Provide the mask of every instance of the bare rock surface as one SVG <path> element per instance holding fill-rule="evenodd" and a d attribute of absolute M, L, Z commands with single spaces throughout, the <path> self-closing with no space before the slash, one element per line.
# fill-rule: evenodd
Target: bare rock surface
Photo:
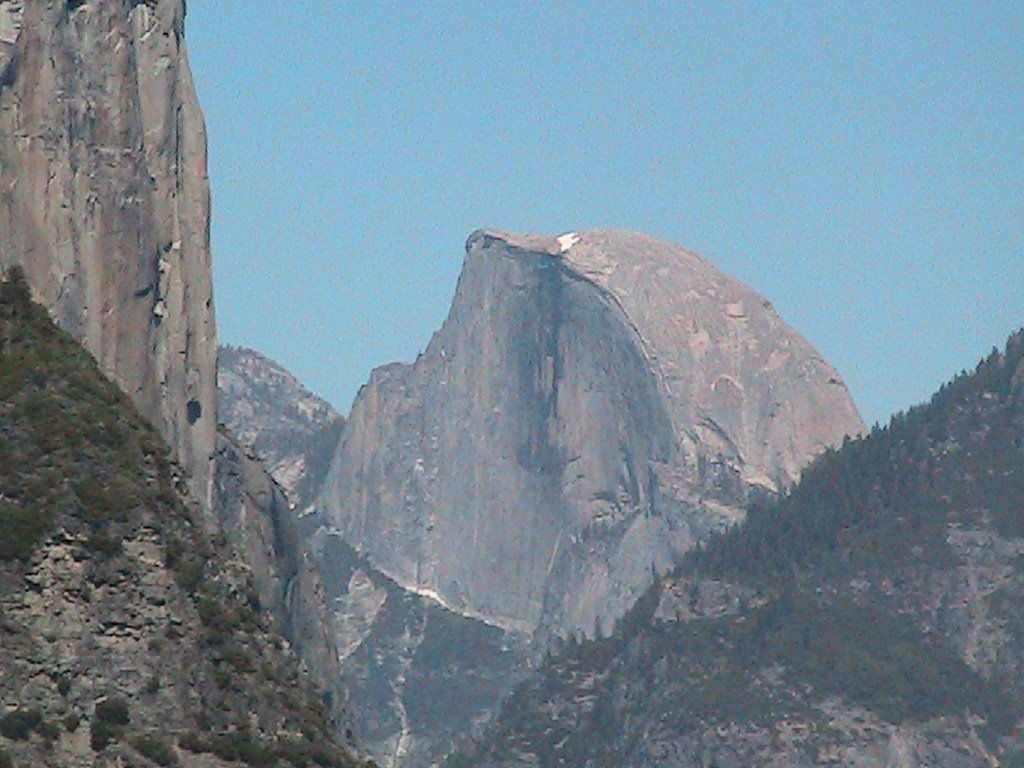
<path fill-rule="evenodd" d="M 208 508 L 216 423 L 215 380 L 216 344 L 209 248 L 209 194 L 204 123 L 195 95 L 184 42 L 185 0 L 140 3 L 110 0 L 73 3 L 54 0 L 6 0 L 0 3 L 0 244 L 0 267 L 21 263 L 39 301 L 47 307 L 58 324 L 77 338 L 165 435 L 189 473 L 192 494 Z"/>
<path fill-rule="evenodd" d="M 344 419 L 331 405 L 308 390 L 288 371 L 259 352 L 241 347 L 221 346 L 218 357 L 218 417 L 227 430 L 242 446 L 256 454 L 283 489 L 300 515 L 311 504 L 323 481 L 344 427 Z"/>
<path fill-rule="evenodd" d="M 814 349 L 781 321 L 768 302 L 694 253 L 643 235 L 613 231 L 573 233 L 554 238 L 478 230 L 468 240 L 466 258 L 449 317 L 413 365 L 393 364 L 376 370 L 357 398 L 319 503 L 332 526 L 389 578 L 454 610 L 523 635 L 607 632 L 659 572 L 664 572 L 699 539 L 739 519 L 751 491 L 774 493 L 790 486 L 811 458 L 864 428 L 842 380 Z"/>
<path fill-rule="evenodd" d="M 432 599 L 407 591 L 376 569 L 337 536 L 321 529 L 313 543 L 328 596 L 329 618 L 350 703 L 349 712 L 360 746 L 384 768 L 438 765 L 447 756 L 458 738 L 477 733 L 496 716 L 501 699 L 527 671 L 525 656 L 502 629 L 451 611 Z"/>
<path fill-rule="evenodd" d="M 338 652 L 331 632 L 323 585 L 306 545 L 302 540 L 287 497 L 257 458 L 240 447 L 227 435 L 219 433 L 214 472 L 214 509 L 218 517 L 218 529 L 223 531 L 233 553 L 250 571 L 260 605 L 277 632 L 287 639 L 310 672 L 329 705 L 336 720 L 344 723 L 347 692 L 343 685 Z"/>
<path fill-rule="evenodd" d="M 253 568 L 262 602 L 271 607 L 285 631 L 324 688 L 343 695 L 349 706 L 341 715 L 358 736 L 358 742 L 382 767 L 435 765 L 448 754 L 457 737 L 474 732 L 496 714 L 501 696 L 519 680 L 526 667 L 523 653 L 500 628 L 451 612 L 432 598 L 403 589 L 321 524 L 319 511 L 309 506 L 310 490 L 319 488 L 336 446 L 344 420 L 279 365 L 253 350 L 221 347 L 218 377 L 220 413 L 225 432 L 218 455 L 215 498 L 222 515 L 221 523 Z M 249 452 L 257 454 L 288 493 L 290 505 Z M 309 568 L 309 558 L 297 548 L 310 546 L 318 569 Z"/>
<path fill-rule="evenodd" d="M 566 643 L 510 694 L 482 737 L 465 738 L 445 768 L 573 765 L 582 768 L 688 768 L 766 766 L 946 767 L 977 768 L 1020 765 L 1024 755 L 1024 449 L 1021 442 L 1024 415 L 1017 376 L 1024 354 L 1024 332 L 1018 332 L 999 350 L 941 388 L 928 403 L 895 415 L 888 425 L 814 462 L 789 495 L 752 504 L 745 524 L 713 540 L 652 587 L 621 620 L 610 638 Z"/>

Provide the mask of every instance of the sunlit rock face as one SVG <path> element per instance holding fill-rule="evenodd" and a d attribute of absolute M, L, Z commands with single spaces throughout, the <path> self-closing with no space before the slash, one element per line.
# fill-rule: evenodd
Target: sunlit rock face
<path fill-rule="evenodd" d="M 320 487 L 345 421 L 326 403 L 309 392 L 283 367 L 252 349 L 220 347 L 218 375 L 219 415 L 226 433 L 219 442 L 215 494 L 221 525 L 252 570 L 261 603 L 270 609 L 318 682 L 349 708 L 338 716 L 358 734 L 358 744 L 382 766 L 423 766 L 436 764 L 450 751 L 457 737 L 495 716 L 503 694 L 517 682 L 525 668 L 524 659 L 500 628 L 448 611 L 434 599 L 405 590 L 375 568 L 322 523 L 322 516 L 308 504 L 311 489 Z M 256 454 L 282 486 L 275 485 L 248 452 Z M 298 545 L 308 545 L 312 559 Z"/>
<path fill-rule="evenodd" d="M 209 508 L 216 424 L 215 383 L 216 346 L 209 243 L 209 196 L 204 122 L 195 97 L 183 36 L 185 0 L 140 3 L 121 0 L 92 0 L 86 3 L 39 0 L 0 1 L 0 266 L 23 265 L 36 295 L 60 325 L 79 339 L 168 439 L 189 475 L 194 496 Z"/>
<path fill-rule="evenodd" d="M 254 350 L 223 345 L 219 350 L 218 381 L 218 417 L 229 433 L 242 445 L 256 454 L 286 492 L 298 515 L 304 516 L 309 512 L 307 508 L 321 486 L 344 427 L 344 420 L 330 404 L 310 392 L 290 373 L 275 362 Z"/>
<path fill-rule="evenodd" d="M 321 508 L 340 535 L 395 581 L 459 612 L 522 634 L 607 631 L 658 573 L 667 570 L 695 541 L 739 518 L 750 492 L 779 492 L 789 486 L 813 457 L 863 426 L 840 376 L 808 343 L 784 324 L 767 301 L 696 254 L 643 235 L 613 231 L 571 233 L 555 238 L 478 230 L 468 240 L 466 258 L 449 317 L 414 364 L 378 368 L 358 396 L 321 496 Z"/>

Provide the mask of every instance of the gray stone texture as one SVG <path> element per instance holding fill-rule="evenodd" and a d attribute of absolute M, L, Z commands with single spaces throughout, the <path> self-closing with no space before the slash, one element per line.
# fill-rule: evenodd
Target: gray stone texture
<path fill-rule="evenodd" d="M 332 406 L 306 389 L 294 376 L 275 362 L 254 350 L 223 345 L 219 350 L 218 374 L 218 417 L 229 433 L 243 446 L 257 455 L 277 482 L 282 486 L 299 515 L 304 514 L 318 492 L 337 446 L 345 421 Z"/>
<path fill-rule="evenodd" d="M 251 574 L 263 611 L 273 622 L 273 628 L 289 641 L 310 672 L 319 689 L 326 692 L 336 720 L 345 721 L 344 705 L 348 694 L 343 686 L 338 654 L 330 628 L 322 582 L 300 534 L 286 495 L 255 456 L 238 446 L 233 439 L 223 433 L 218 435 L 214 480 L 214 505 L 218 525 L 235 554 Z"/>
<path fill-rule="evenodd" d="M 132 397 L 144 415 L 160 428 L 188 473 L 194 497 L 209 509 L 216 422 L 216 345 L 209 242 L 209 194 L 204 123 L 195 96 L 183 34 L 185 0 L 140 3 L 115 0 L 68 3 L 61 0 L 5 0 L 0 9 L 0 267 L 22 264 L 38 300 L 48 307 L 57 322 L 90 349 L 104 371 Z"/>
<path fill-rule="evenodd" d="M 478 230 L 468 240 L 466 259 L 449 316 L 413 365 L 394 364 L 375 370 L 357 398 L 319 503 L 330 524 L 374 565 L 405 588 L 435 597 L 451 609 L 523 635 L 607 632 L 658 572 L 665 572 L 697 540 L 739 519 L 750 492 L 776 493 L 790 486 L 813 456 L 864 428 L 841 378 L 806 341 L 785 325 L 767 301 L 696 254 L 643 235 L 613 231 L 595 231 L 550 238 Z"/>

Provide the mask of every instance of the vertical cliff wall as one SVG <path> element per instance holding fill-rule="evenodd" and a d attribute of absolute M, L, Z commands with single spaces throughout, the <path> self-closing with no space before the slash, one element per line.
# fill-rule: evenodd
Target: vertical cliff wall
<path fill-rule="evenodd" d="M 450 315 L 416 363 L 379 368 L 357 398 L 322 496 L 322 505 L 339 534 L 404 587 L 432 596 L 453 609 L 520 632 L 606 631 L 650 582 L 707 533 L 739 519 L 750 491 L 780 492 L 815 455 L 863 426 L 840 377 L 811 346 L 783 323 L 767 301 L 695 254 L 639 234 L 599 231 L 550 238 L 484 231 L 472 235 Z"/>
<path fill-rule="evenodd" d="M 213 486 L 214 508 L 219 526 L 232 549 L 249 570 L 263 611 L 272 619 L 274 629 L 286 638 L 306 665 L 316 685 L 323 693 L 334 718 L 345 728 L 349 723 L 344 708 L 347 696 L 326 605 L 323 584 L 298 530 L 292 507 L 283 490 L 271 477 L 258 459 L 239 447 L 232 438 L 222 432 L 218 435 Z"/>
<path fill-rule="evenodd" d="M 223 532 L 234 556 L 251 574 L 263 608 L 290 641 L 340 711 L 344 696 L 336 651 L 326 623 L 323 591 L 297 534 L 288 501 L 259 463 L 217 432 L 216 344 L 209 231 L 210 205 L 205 129 L 188 66 L 184 34 L 185 0 L 92 0 L 85 2 L 0 0 L 0 266 L 22 265 L 36 297 L 59 323 L 93 354 L 104 373 L 116 382 L 166 437 L 186 473 L 193 498 L 201 504 L 209 530 Z"/>
<path fill-rule="evenodd" d="M 0 2 L 0 266 L 22 264 L 35 294 L 59 324 L 88 347 L 105 373 L 116 381 L 166 436 L 191 479 L 193 494 L 208 508 L 211 501 L 211 462 L 216 436 L 216 343 L 209 242 L 209 192 L 204 125 L 193 87 L 183 34 L 185 0 L 91 0 L 87 3 L 58 0 L 4 0 Z"/>

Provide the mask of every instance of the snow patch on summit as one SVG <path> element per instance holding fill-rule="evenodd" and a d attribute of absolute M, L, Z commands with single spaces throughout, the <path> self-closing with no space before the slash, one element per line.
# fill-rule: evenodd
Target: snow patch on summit
<path fill-rule="evenodd" d="M 559 245 L 561 253 L 565 253 L 575 245 L 580 239 L 579 235 L 574 232 L 570 232 L 557 237 L 556 239 Z"/>

